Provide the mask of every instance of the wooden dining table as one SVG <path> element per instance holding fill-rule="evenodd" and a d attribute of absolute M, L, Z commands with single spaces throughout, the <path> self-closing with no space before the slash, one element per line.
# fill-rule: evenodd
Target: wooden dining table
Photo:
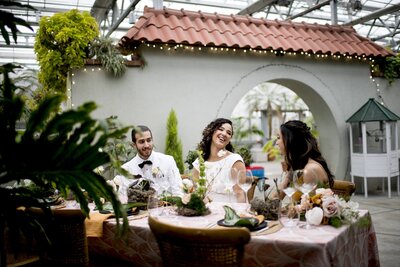
<path fill-rule="evenodd" d="M 360 218 L 368 218 L 370 223 L 363 225 L 357 222 L 337 228 L 327 225 L 321 225 L 308 230 L 298 227 L 305 222 L 299 222 L 298 226 L 291 228 L 282 227 L 278 222 L 269 221 L 267 229 L 252 232 L 250 241 L 245 247 L 244 266 L 366 266 L 380 266 L 376 236 L 370 214 L 367 210 L 360 210 Z M 127 261 L 132 262 L 134 266 L 162 266 L 162 261 L 156 241 L 148 225 L 148 212 L 144 212 L 129 217 L 129 231 L 121 238 L 116 237 L 116 224 L 115 219 L 106 219 L 103 224 L 103 232 L 101 237 L 88 237 L 89 251 L 94 254 L 106 255 Z M 178 216 L 172 212 L 166 212 L 158 218 L 167 222 L 185 227 L 201 228 L 224 227 L 216 225 L 218 221 L 224 218 L 224 211 L 223 207 L 226 203 L 211 202 L 209 206 L 211 214 L 205 216 L 193 217 Z"/>

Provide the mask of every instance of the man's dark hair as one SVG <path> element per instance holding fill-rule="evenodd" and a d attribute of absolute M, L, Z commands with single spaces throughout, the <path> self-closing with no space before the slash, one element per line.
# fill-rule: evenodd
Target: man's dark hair
<path fill-rule="evenodd" d="M 131 138 L 133 143 L 136 143 L 136 136 L 135 138 L 136 133 L 141 133 L 147 131 L 149 131 L 152 137 L 152 133 L 150 129 L 146 126 L 142 125 L 139 125 L 134 127 L 133 128 L 131 132 Z"/>

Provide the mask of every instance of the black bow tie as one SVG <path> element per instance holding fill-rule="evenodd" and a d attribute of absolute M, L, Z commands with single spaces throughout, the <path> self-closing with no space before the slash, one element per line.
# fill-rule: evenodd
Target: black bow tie
<path fill-rule="evenodd" d="M 145 165 L 152 165 L 152 162 L 150 160 L 146 160 L 141 163 L 137 165 L 141 168 L 145 167 L 143 166 Z"/>

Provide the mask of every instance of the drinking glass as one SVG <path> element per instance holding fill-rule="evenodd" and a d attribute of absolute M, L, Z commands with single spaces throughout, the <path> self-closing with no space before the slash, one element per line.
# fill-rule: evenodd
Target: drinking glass
<path fill-rule="evenodd" d="M 317 184 L 317 178 L 314 172 L 303 170 L 295 170 L 292 177 L 293 183 L 296 189 L 302 192 L 304 194 L 302 195 L 307 195 L 316 188 Z M 300 227 L 306 229 L 310 229 L 315 228 L 310 224 L 308 219 L 306 219 L 306 224 Z M 307 202 L 305 214 L 306 213 L 307 215 L 309 205 Z"/>
<path fill-rule="evenodd" d="M 164 215 L 163 208 L 162 204 L 158 195 L 157 194 L 153 194 L 148 197 L 147 208 L 149 215 L 150 216 L 157 217 L 162 216 Z"/>
<path fill-rule="evenodd" d="M 241 196 L 246 204 L 245 206 L 246 208 L 247 213 L 250 209 L 250 202 L 247 195 L 247 191 L 249 190 L 252 185 L 254 178 L 251 172 L 252 171 L 244 170 L 240 170 L 236 172 L 237 177 L 236 181 L 238 186 L 244 191 L 241 193 L 245 195 L 239 196 L 239 200 Z"/>
<path fill-rule="evenodd" d="M 295 201 L 293 199 L 293 195 L 297 190 L 293 187 L 293 183 L 290 183 L 290 185 L 282 190 L 290 200 L 289 204 L 285 206 L 282 206 L 282 200 L 281 203 L 279 219 L 282 225 L 289 228 L 297 226 L 299 219 L 299 212 L 297 209 Z"/>

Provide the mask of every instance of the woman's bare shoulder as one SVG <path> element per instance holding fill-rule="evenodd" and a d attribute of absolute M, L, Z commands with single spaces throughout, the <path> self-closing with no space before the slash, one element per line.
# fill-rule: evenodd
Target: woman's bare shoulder
<path fill-rule="evenodd" d="M 322 180 L 327 180 L 328 178 L 326 172 L 322 166 L 322 165 L 317 162 L 313 160 L 309 160 L 309 161 L 304 168 L 305 172 L 309 174 L 310 175 L 315 175 Z"/>

